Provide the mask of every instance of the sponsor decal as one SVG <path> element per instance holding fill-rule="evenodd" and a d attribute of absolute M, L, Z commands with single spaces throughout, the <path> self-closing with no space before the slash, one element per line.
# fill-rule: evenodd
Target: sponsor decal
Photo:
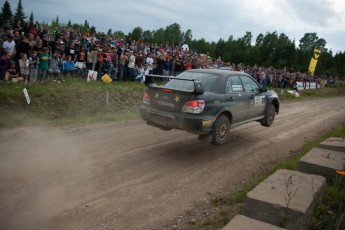
<path fill-rule="evenodd" d="M 176 95 L 175 100 L 176 103 L 180 101 L 180 97 L 178 95 L 177 97 Z"/>
<path fill-rule="evenodd" d="M 158 101 L 158 103 L 157 101 L 158 105 L 165 106 L 172 108 L 174 108 L 174 103 L 162 101 Z"/>

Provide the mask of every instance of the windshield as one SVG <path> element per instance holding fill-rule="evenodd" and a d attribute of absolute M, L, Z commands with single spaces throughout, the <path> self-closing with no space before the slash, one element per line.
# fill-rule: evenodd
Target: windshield
<path fill-rule="evenodd" d="M 187 79 L 195 79 L 200 80 L 202 84 L 205 92 L 209 92 L 216 80 L 218 75 L 214 74 L 206 73 L 194 72 L 190 72 L 186 71 L 177 76 L 176 79 L 171 79 L 164 87 L 168 88 L 181 90 L 188 91 L 194 91 L 194 85 L 193 81 L 179 80 L 175 80 L 180 78 Z"/>

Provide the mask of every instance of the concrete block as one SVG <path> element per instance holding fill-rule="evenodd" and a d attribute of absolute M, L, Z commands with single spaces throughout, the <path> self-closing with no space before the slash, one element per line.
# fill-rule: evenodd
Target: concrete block
<path fill-rule="evenodd" d="M 294 171 L 283 169 L 279 169 L 251 191 L 247 193 L 247 204 L 245 208 L 245 215 L 254 219 L 269 223 L 273 225 L 295 230 L 308 228 L 312 214 L 312 210 L 316 204 L 321 201 L 326 185 L 326 180 L 323 176 L 301 173 L 303 172 Z"/>
<path fill-rule="evenodd" d="M 243 215 L 237 215 L 224 227 L 221 230 L 267 230 L 284 230 L 284 229 L 267 223 L 263 222 L 247 217 Z"/>
<path fill-rule="evenodd" d="M 320 148 L 314 148 L 311 150 L 299 160 L 298 165 L 298 170 L 302 172 L 313 174 L 317 174 L 326 177 L 328 181 L 336 177 L 336 170 L 345 170 L 345 152 L 341 152 Z"/>
<path fill-rule="evenodd" d="M 323 148 L 335 151 L 344 152 L 345 154 L 345 138 L 333 137 L 330 138 L 320 143 L 319 146 L 321 148 Z"/>

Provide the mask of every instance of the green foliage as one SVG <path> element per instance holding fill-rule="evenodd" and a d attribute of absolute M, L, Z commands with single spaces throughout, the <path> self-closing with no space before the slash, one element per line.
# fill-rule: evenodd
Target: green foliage
<path fill-rule="evenodd" d="M 6 20 L 10 20 L 12 23 L 12 18 L 13 14 L 12 13 L 11 6 L 7 0 L 6 0 L 3 5 L 1 14 L 0 15 L 0 22 L 2 26 L 4 24 Z"/>
<path fill-rule="evenodd" d="M 313 230 L 336 229 L 342 230 L 345 229 L 345 219 L 343 219 L 345 214 L 345 180 L 344 176 L 338 175 L 335 180 L 332 181 L 331 185 L 327 187 L 323 197 L 322 203 L 317 206 L 314 210 L 310 229 Z"/>
<path fill-rule="evenodd" d="M 16 12 L 14 16 L 14 23 L 13 21 L 14 25 L 12 26 L 15 26 L 18 20 L 20 21 L 23 26 L 24 21 L 26 18 L 26 16 L 25 16 L 22 4 L 22 2 L 23 1 L 19 0 L 16 10 Z"/>

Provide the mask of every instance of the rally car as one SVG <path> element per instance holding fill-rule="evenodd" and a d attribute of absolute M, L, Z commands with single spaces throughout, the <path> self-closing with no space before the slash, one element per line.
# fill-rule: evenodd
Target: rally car
<path fill-rule="evenodd" d="M 269 91 L 266 87 L 262 87 L 259 83 L 248 74 L 241 72 L 227 70 L 211 69 L 194 69 L 187 70 L 175 77 L 167 77 L 155 75 L 147 75 L 145 81 L 147 89 L 143 96 L 143 100 L 140 110 L 140 114 L 143 120 L 149 125 L 166 130 L 176 129 L 185 131 L 199 135 L 199 140 L 208 141 L 217 145 L 223 144 L 228 141 L 231 128 L 253 121 L 258 121 L 263 126 L 270 127 L 275 119 L 275 115 L 279 113 L 279 99 L 277 94 L 273 91 Z"/>

